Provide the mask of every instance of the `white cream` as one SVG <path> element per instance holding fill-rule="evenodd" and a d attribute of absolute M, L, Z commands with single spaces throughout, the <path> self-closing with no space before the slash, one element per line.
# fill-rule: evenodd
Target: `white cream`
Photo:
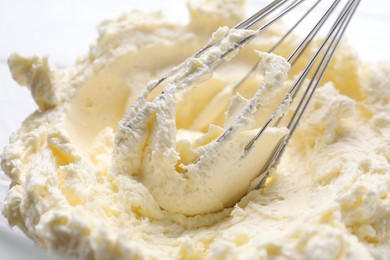
<path fill-rule="evenodd" d="M 112 21 L 103 22 L 99 29 L 100 37 L 89 53 L 68 69 L 56 69 L 46 58 L 11 56 L 9 62 L 12 74 L 17 82 L 30 88 L 39 109 L 26 120 L 1 155 L 1 167 L 12 181 L 3 210 L 11 225 L 17 226 L 41 246 L 64 254 L 87 259 L 128 259 L 133 257 L 167 259 L 236 259 L 278 258 L 297 259 L 387 259 L 390 255 L 390 197 L 390 93 L 390 64 L 363 65 L 347 46 L 343 46 L 337 51 L 325 77 L 279 164 L 263 189 L 252 191 L 235 205 L 263 164 L 273 146 L 287 131 L 282 128 L 269 128 L 246 159 L 240 159 L 243 147 L 262 126 L 303 64 L 297 64 L 285 82 L 288 63 L 274 55 L 260 54 L 263 62 L 257 71 L 258 78 L 251 77 L 237 91 L 231 87 L 260 57 L 252 50 L 266 50 L 278 39 L 279 31 L 269 31 L 220 68 L 198 85 L 166 86 L 164 95 L 157 97 L 160 89 L 146 95 L 147 83 L 158 78 L 201 48 L 218 27 L 237 24 L 244 16 L 242 2 L 213 1 L 200 4 L 189 3 L 192 20 L 186 25 L 172 24 L 160 15 L 135 12 Z M 231 134 L 218 144 L 214 141 L 232 124 L 253 96 L 252 102 L 262 104 L 261 110 L 253 115 L 248 111 Z M 226 45 L 214 48 L 199 59 L 192 59 L 187 66 L 205 66 L 206 73 L 221 49 L 240 37 L 240 32 L 233 32 L 237 38 L 230 38 Z M 223 27 L 213 37 L 212 41 L 222 38 L 229 31 Z M 287 52 L 296 44 L 292 39 L 282 49 Z M 264 100 L 264 90 L 275 87 Z"/>
<path fill-rule="evenodd" d="M 175 95 L 179 89 L 189 87 L 186 79 L 177 83 L 171 83 L 151 102 L 147 101 L 148 91 L 144 94 L 132 105 L 121 123 L 115 138 L 114 156 L 112 165 L 114 174 L 121 174 L 128 175 L 144 184 L 162 208 L 172 212 L 188 215 L 194 215 L 215 212 L 234 205 L 246 192 L 251 181 L 257 177 L 275 147 L 283 136 L 287 133 L 287 129 L 271 128 L 264 132 L 264 136 L 254 145 L 250 153 L 245 154 L 245 148 L 261 129 L 253 128 L 255 124 L 253 114 L 257 107 L 264 105 L 278 89 L 282 88 L 290 66 L 283 58 L 270 54 L 260 53 L 261 59 L 259 69 L 264 76 L 254 97 L 248 100 L 239 95 L 233 96 L 223 127 L 214 125 L 209 121 L 209 128 L 207 133 L 200 133 L 197 138 L 184 139 L 178 135 L 175 123 L 177 102 Z M 240 36 L 237 31 L 232 31 L 234 37 L 227 36 L 218 47 L 212 47 L 197 59 L 203 62 L 188 61 L 183 70 L 188 71 L 194 71 L 189 77 L 199 72 L 201 79 L 207 73 L 223 52 L 248 35 L 245 30 Z M 196 87 L 191 78 L 192 88 Z M 224 138 L 218 139 L 225 133 Z M 189 118 L 193 115 L 188 113 Z"/>

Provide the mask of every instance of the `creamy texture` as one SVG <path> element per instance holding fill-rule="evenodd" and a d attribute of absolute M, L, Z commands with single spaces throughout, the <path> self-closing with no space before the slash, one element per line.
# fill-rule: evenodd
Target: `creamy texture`
<path fill-rule="evenodd" d="M 177 130 L 175 122 L 177 101 L 176 96 L 179 90 L 187 88 L 190 83 L 196 82 L 199 72 L 199 78 L 203 78 L 221 54 L 235 44 L 252 33 L 248 31 L 243 31 L 220 29 L 216 34 L 222 30 L 225 37 L 219 45 L 210 48 L 197 58 L 191 58 L 183 68 L 183 72 L 190 71 L 189 80 L 185 79 L 181 81 L 169 83 L 162 93 L 149 102 L 147 97 L 150 91 L 146 90 L 130 108 L 121 123 L 115 138 L 115 143 L 112 167 L 115 175 L 123 174 L 129 175 L 143 183 L 163 209 L 190 216 L 218 211 L 234 205 L 246 192 L 250 182 L 257 176 L 280 139 L 288 132 L 286 128 L 271 128 L 265 132 L 261 142 L 256 142 L 250 153 L 246 154 L 244 148 L 260 129 L 252 127 L 256 125 L 253 113 L 261 105 L 265 105 L 275 92 L 282 88 L 290 66 L 283 58 L 270 54 L 260 53 L 261 61 L 258 66 L 263 78 L 255 95 L 248 100 L 238 94 L 232 98 L 223 127 L 211 124 L 214 122 L 207 119 L 206 125 L 210 125 L 206 134 L 198 131 L 202 129 L 191 128 L 185 132 L 186 138 Z M 214 103 L 212 107 L 206 107 L 201 113 L 208 113 L 207 109 L 215 110 L 218 105 Z M 186 115 L 187 119 L 193 117 L 192 113 Z"/>
<path fill-rule="evenodd" d="M 216 54 L 245 35 L 251 35 L 251 31 L 230 31 L 222 26 L 210 40 L 214 42 L 230 33 L 223 44 L 211 49 L 198 59 L 190 60 L 186 66 L 190 70 L 204 69 L 200 74 L 210 77 L 191 80 L 200 84 L 166 85 L 148 93 L 148 82 L 156 79 L 206 44 L 212 32 L 222 25 L 232 26 L 240 21 L 244 13 L 241 1 L 225 3 L 215 1 L 200 4 L 189 2 L 191 20 L 188 25 L 173 24 L 160 15 L 135 12 L 101 24 L 100 37 L 87 56 L 80 58 L 73 67 L 60 70 L 49 64 L 47 58 L 12 56 L 9 61 L 12 75 L 19 84 L 29 86 L 39 109 L 25 120 L 20 130 L 12 136 L 1 157 L 2 170 L 13 180 L 2 211 L 12 225 L 16 225 L 35 241 L 47 249 L 82 258 L 111 259 L 147 258 L 168 259 L 264 258 L 313 259 L 387 259 L 390 255 L 390 112 L 390 64 L 363 65 L 346 45 L 337 51 L 325 77 L 284 155 L 263 189 L 252 191 L 236 204 L 274 146 L 288 131 L 283 128 L 269 128 L 256 144 L 248 157 L 242 158 L 243 148 L 262 126 L 303 64 L 299 64 L 288 73 L 289 65 L 281 58 L 273 54 L 257 53 L 253 50 L 268 50 L 278 39 L 280 26 L 267 31 L 230 61 L 211 73 Z M 255 77 L 250 77 L 238 90 L 231 87 L 260 58 L 261 62 Z M 277 54 L 286 55 L 297 45 L 293 38 Z M 236 126 L 229 136 L 217 144 L 216 139 L 232 125 Z M 250 102 L 263 105 L 259 111 L 244 109 Z"/>

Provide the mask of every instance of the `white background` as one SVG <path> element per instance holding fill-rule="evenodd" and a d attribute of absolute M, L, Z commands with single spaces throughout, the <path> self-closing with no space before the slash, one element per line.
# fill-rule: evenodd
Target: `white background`
<path fill-rule="evenodd" d="M 134 8 L 146 10 L 153 10 L 160 9 L 173 20 L 184 21 L 188 16 L 185 9 L 185 1 L 175 0 L 165 0 L 159 1 L 145 0 L 141 1 L 133 0 L 64 0 L 60 1 L 46 0 L 0 0 L 0 151 L 8 142 L 9 135 L 20 127 L 22 120 L 37 108 L 26 88 L 19 87 L 12 79 L 7 66 L 7 59 L 11 53 L 16 52 L 25 55 L 49 56 L 50 62 L 60 67 L 71 66 L 77 57 L 87 52 L 89 45 L 97 38 L 96 26 L 101 20 L 115 17 Z M 380 60 L 390 61 L 389 33 L 390 29 L 390 1 L 382 0 L 363 0 L 356 15 L 347 31 L 347 37 L 349 41 L 355 48 L 363 60 L 373 62 Z M 53 256 L 45 255 L 42 250 L 35 248 L 30 240 L 25 239 L 23 234 L 17 230 L 11 230 L 1 215 L 0 220 L 0 259 L 53 259 Z M 0 207 L 1 205 L 9 182 L 2 172 L 0 172 Z M 267 1 L 250 1 L 250 10 L 255 10 L 263 6 Z"/>

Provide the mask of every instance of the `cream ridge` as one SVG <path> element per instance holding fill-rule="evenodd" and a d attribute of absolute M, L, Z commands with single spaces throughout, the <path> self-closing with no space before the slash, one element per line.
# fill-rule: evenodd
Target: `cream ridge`
<path fill-rule="evenodd" d="M 103 21 L 99 27 L 99 37 L 86 56 L 79 59 L 72 67 L 61 69 L 51 65 L 47 57 L 24 57 L 16 53 L 8 59 L 13 78 L 21 85 L 28 87 L 39 108 L 25 120 L 1 154 L 1 168 L 12 181 L 2 211 L 11 226 L 17 226 L 29 237 L 47 250 L 84 259 L 381 259 L 390 257 L 390 103 L 390 64 L 364 64 L 347 44 L 343 43 L 337 51 L 321 84 L 280 162 L 262 189 L 247 192 L 249 185 L 262 168 L 273 148 L 288 131 L 284 128 L 269 128 L 254 146 L 249 156 L 243 158 L 244 148 L 260 129 L 304 64 L 297 64 L 293 70 L 284 58 L 300 40 L 295 36 L 274 54 L 265 52 L 282 36 L 283 25 L 277 25 L 266 31 L 238 53 L 233 53 L 226 64 L 214 70 L 213 66 L 219 54 L 254 31 L 229 29 L 246 16 L 243 1 L 188 1 L 190 20 L 187 24 L 172 23 L 160 13 L 146 13 L 134 11 L 115 20 Z M 219 39 L 223 41 L 186 64 L 185 71 L 200 71 L 199 75 L 182 84 L 168 83 L 155 90 L 151 89 L 153 82 L 208 43 Z M 231 86 L 260 59 L 257 71 L 237 90 Z M 234 130 L 221 142 L 216 141 L 232 125 Z M 251 105 L 262 105 L 258 112 Z"/>

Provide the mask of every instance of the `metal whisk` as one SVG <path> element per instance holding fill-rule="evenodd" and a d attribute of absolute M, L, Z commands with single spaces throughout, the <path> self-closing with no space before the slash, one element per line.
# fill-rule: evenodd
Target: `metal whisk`
<path fill-rule="evenodd" d="M 258 176 L 249 189 L 258 189 L 264 184 L 270 171 L 278 162 L 297 127 L 314 94 L 346 29 L 361 0 L 330 0 L 324 1 L 328 4 L 326 11 L 320 16 L 310 31 L 292 52 L 287 60 L 293 67 L 315 38 L 326 23 L 330 27 L 323 37 L 317 49 L 282 100 L 265 123 L 245 147 L 241 158 L 248 156 L 255 144 L 267 129 L 269 127 L 284 125 L 289 131 L 278 143 L 273 150 L 264 167 L 258 170 Z M 304 2 L 311 2 L 306 0 L 275 0 L 264 8 L 234 27 L 234 29 L 251 29 L 260 22 L 264 23 L 251 34 L 232 45 L 207 66 L 214 69 L 226 62 L 225 58 L 242 48 L 265 30 Z M 143 93 L 143 97 L 150 95 L 161 83 L 174 76 L 174 78 L 160 94 L 155 95 L 154 99 L 163 98 L 164 92 L 169 91 L 170 84 L 175 84 L 177 90 L 204 76 L 205 72 L 202 67 L 196 69 L 188 70 L 186 66 L 191 59 L 199 57 L 209 49 L 221 43 L 221 40 L 209 43 L 197 52 L 156 81 L 149 84 L 147 90 Z M 296 22 L 279 40 L 268 52 L 273 52 L 294 30 L 322 1 L 317 0 L 309 6 L 305 12 Z M 121 129 L 129 128 L 138 121 L 137 115 L 145 104 L 141 99 L 136 102 L 133 111 L 129 112 L 121 122 Z M 287 118 L 280 117 L 282 106 L 292 100 L 295 109 L 294 113 Z M 236 125 L 234 121 L 214 142 L 220 143 L 234 132 Z M 232 86 L 234 90 L 240 87 L 256 69 L 258 64 L 254 64 L 253 68 L 238 82 Z M 194 163 L 195 164 L 201 161 L 203 157 L 199 157 Z M 198 212 L 188 212 L 188 215 L 194 215 Z M 126 141 L 122 140 L 115 140 L 120 144 Z M 210 207 L 210 211 L 217 210 Z"/>

